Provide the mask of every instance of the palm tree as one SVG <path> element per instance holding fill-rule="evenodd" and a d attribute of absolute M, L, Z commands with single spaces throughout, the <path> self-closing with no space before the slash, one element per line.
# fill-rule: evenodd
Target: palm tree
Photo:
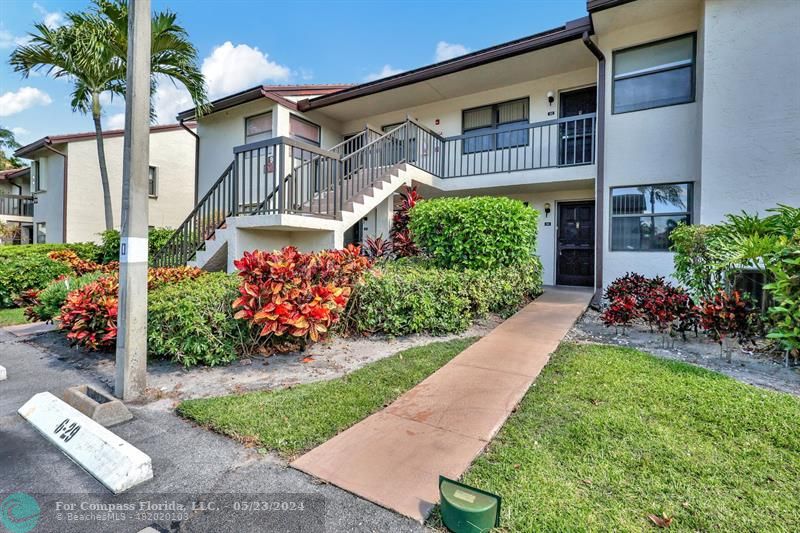
<path fill-rule="evenodd" d="M 11 130 L 1 127 L 0 128 L 0 170 L 5 170 L 19 167 L 21 165 L 18 159 L 13 156 L 13 151 L 17 149 L 20 145 L 15 139 L 14 134 Z M 11 155 L 7 155 L 4 151 L 9 150 L 11 151 Z"/>
<path fill-rule="evenodd" d="M 114 228 L 110 190 L 101 125 L 102 108 L 101 97 L 102 93 L 124 97 L 126 80 L 128 9 L 124 0 L 95 0 L 92 10 L 82 13 L 71 12 L 66 14 L 67 24 L 57 28 L 49 28 L 41 23 L 36 25 L 30 43 L 20 46 L 11 53 L 10 62 L 16 72 L 21 72 L 25 78 L 33 71 L 42 71 L 55 78 L 67 78 L 73 82 L 71 106 L 73 110 L 86 114 L 91 113 L 94 125 L 104 202 L 106 230 Z M 207 104 L 206 90 L 203 77 L 197 65 L 197 50 L 190 42 L 186 30 L 176 23 L 176 15 L 170 11 L 155 13 L 152 19 L 151 53 L 152 93 L 156 88 L 160 77 L 165 77 L 174 83 L 179 82 L 185 85 L 201 114 Z"/>

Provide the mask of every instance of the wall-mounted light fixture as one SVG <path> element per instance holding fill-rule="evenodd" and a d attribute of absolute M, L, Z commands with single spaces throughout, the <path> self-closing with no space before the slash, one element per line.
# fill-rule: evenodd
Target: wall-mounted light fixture
<path fill-rule="evenodd" d="M 548 103 L 552 106 L 553 102 L 554 104 L 555 97 L 555 93 L 552 91 L 548 91 L 547 96 Z"/>
<path fill-rule="evenodd" d="M 545 217 L 547 218 L 548 216 L 551 211 L 551 207 L 550 203 L 545 203 L 544 205 Z"/>

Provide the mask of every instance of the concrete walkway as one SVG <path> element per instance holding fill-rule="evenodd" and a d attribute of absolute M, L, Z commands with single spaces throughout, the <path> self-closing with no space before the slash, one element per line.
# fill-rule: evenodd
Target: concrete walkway
<path fill-rule="evenodd" d="M 554 288 L 546 288 L 544 294 L 445 365 L 383 410 L 369 417 L 294 461 L 291 466 L 419 521 L 424 521 L 438 500 L 438 475 L 459 478 L 498 431 L 547 362 L 563 337 L 587 307 L 592 295 L 589 290 Z"/>

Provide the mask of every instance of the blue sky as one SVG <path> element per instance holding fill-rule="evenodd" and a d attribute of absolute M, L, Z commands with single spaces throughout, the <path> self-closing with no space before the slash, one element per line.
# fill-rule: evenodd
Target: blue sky
<path fill-rule="evenodd" d="M 185 27 L 198 49 L 200 60 L 212 97 L 219 97 L 261 83 L 356 83 L 406 70 L 555 27 L 585 15 L 585 0 L 471 1 L 292 1 L 220 0 L 152 0 L 154 10 L 170 9 L 178 13 L 178 22 Z M 27 143 L 45 135 L 92 130 L 90 118 L 71 111 L 69 104 L 70 82 L 38 76 L 23 79 L 8 66 L 8 56 L 38 20 L 55 26 L 63 22 L 63 12 L 85 10 L 90 2 L 81 0 L 0 0 L 0 126 L 13 129 L 20 143 Z M 155 103 L 159 123 L 173 122 L 175 113 L 190 106 L 185 90 L 161 82 Z M 103 121 L 106 128 L 121 127 L 125 103 L 118 99 L 105 105 Z"/>

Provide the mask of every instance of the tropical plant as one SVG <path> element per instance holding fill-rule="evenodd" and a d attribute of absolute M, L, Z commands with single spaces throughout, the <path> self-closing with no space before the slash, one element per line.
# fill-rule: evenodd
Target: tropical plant
<path fill-rule="evenodd" d="M 773 327 L 768 337 L 779 342 L 787 352 L 793 352 L 795 356 L 800 355 L 800 224 L 797 228 L 797 237 L 787 244 L 770 265 L 770 272 L 774 281 L 764 287 L 773 295 L 775 305 L 768 310 L 773 321 Z"/>
<path fill-rule="evenodd" d="M 391 241 L 385 240 L 381 235 L 376 237 L 368 237 L 362 246 L 362 253 L 371 260 L 375 260 L 389 257 L 392 253 L 392 245 Z"/>
<path fill-rule="evenodd" d="M 22 162 L 13 155 L 14 150 L 20 147 L 19 143 L 15 140 L 14 132 L 9 129 L 0 127 L 0 170 L 4 170 L 18 168 L 22 166 Z M 8 150 L 10 154 L 5 153 Z"/>
<path fill-rule="evenodd" d="M 600 316 L 600 320 L 608 327 L 613 326 L 617 329 L 621 326 L 623 335 L 625 334 L 625 330 L 637 319 L 641 316 L 641 312 L 639 311 L 637 299 L 633 295 L 627 294 L 623 294 L 612 299 L 610 304 L 604 309 Z"/>
<path fill-rule="evenodd" d="M 412 237 L 409 229 L 410 211 L 422 198 L 418 192 L 416 186 L 412 187 L 407 187 L 400 193 L 402 199 L 400 203 L 394 211 L 392 227 L 390 231 L 390 236 L 393 253 L 398 257 L 410 257 L 418 254 L 419 250 Z"/>
<path fill-rule="evenodd" d="M 740 344 L 753 343 L 759 331 L 759 323 L 757 314 L 751 300 L 737 291 L 732 291 L 730 294 L 721 289 L 714 297 L 703 301 L 700 306 L 701 323 L 704 330 L 724 348 L 724 342 L 726 338 L 736 339 Z"/>
<path fill-rule="evenodd" d="M 32 321 L 44 320 L 49 321 L 58 316 L 62 307 L 66 301 L 67 295 L 71 292 L 97 280 L 102 277 L 107 276 L 107 273 L 100 271 L 95 271 L 77 277 L 73 276 L 67 276 L 55 280 L 42 290 L 38 292 L 37 297 L 35 302 L 31 302 L 26 305 L 26 316 Z M 22 307 L 21 302 L 16 302 Z"/>
<path fill-rule="evenodd" d="M 697 225 L 693 226 L 680 225 L 669 234 L 672 241 L 671 249 L 674 253 L 675 277 L 687 287 L 695 298 L 712 298 L 720 289 L 731 290 L 737 273 L 746 269 L 758 271 L 769 280 L 770 266 L 800 225 L 800 208 L 782 205 L 766 210 L 770 214 L 764 217 L 745 213 L 727 215 L 722 223 L 708 226 Z"/>
<path fill-rule="evenodd" d="M 80 288 L 69 293 L 59 315 L 59 328 L 67 333 L 67 337 L 72 345 L 77 345 L 93 351 L 112 349 L 116 344 L 118 303 L 117 297 L 118 287 L 118 277 L 111 275 L 102 277 Z"/>
<path fill-rule="evenodd" d="M 331 327 L 337 323 L 346 306 L 354 284 L 359 280 L 370 264 L 369 260 L 361 255 L 358 247 L 350 246 L 346 249 L 322 252 L 315 254 L 300 253 L 295 247 L 287 246 L 280 251 L 270 252 L 258 251 L 246 252 L 242 258 L 233 262 L 241 277 L 240 296 L 233 301 L 236 319 L 246 320 L 262 339 L 262 352 L 287 351 L 303 347 L 309 342 L 315 342 L 326 336 Z"/>
<path fill-rule="evenodd" d="M 55 78 L 65 78 L 72 82 L 72 110 L 92 115 L 94 126 L 104 203 L 105 224 L 107 231 L 114 228 L 110 187 L 104 149 L 101 120 L 103 94 L 125 97 L 128 33 L 128 6 L 123 0 L 94 0 L 92 9 L 86 12 L 67 12 L 65 25 L 53 28 L 41 23 L 35 24 L 30 41 L 17 47 L 10 56 L 10 64 L 26 78 L 33 72 L 42 71 Z M 176 24 L 176 15 L 169 10 L 153 14 L 151 26 L 151 91 L 164 78 L 181 83 L 187 88 L 200 113 L 206 107 L 206 91 L 201 73 L 197 65 L 197 50 L 191 43 L 184 28 Z"/>

